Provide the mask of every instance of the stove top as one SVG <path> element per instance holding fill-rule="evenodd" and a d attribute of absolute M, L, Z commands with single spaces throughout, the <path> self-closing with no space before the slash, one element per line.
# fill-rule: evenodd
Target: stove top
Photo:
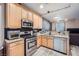
<path fill-rule="evenodd" d="M 37 36 L 32 35 L 34 36 L 25 36 L 25 38 L 32 38 Z"/>

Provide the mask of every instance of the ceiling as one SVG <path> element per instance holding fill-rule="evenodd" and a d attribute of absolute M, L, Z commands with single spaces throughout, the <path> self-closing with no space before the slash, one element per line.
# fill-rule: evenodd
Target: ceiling
<path fill-rule="evenodd" d="M 28 6 L 30 8 L 38 13 L 43 16 L 42 17 L 46 18 L 48 20 L 51 21 L 54 17 L 62 17 L 62 18 L 68 18 L 68 19 L 79 19 L 79 4 L 78 3 L 71 3 L 70 5 L 69 3 L 24 3 L 24 5 Z M 45 14 L 47 11 L 53 11 L 54 10 L 60 9 L 68 6 L 71 5 L 71 7 L 69 8 L 64 9 L 54 12 L 53 13 Z M 40 6 L 42 4 L 45 7 L 41 9 Z M 44 14 L 44 15 L 43 15 Z"/>

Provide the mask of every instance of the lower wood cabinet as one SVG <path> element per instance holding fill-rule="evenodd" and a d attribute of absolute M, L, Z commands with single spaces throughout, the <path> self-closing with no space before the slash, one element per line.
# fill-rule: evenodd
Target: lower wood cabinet
<path fill-rule="evenodd" d="M 69 46 L 69 40 L 67 38 L 59 37 L 54 37 L 46 36 L 42 35 L 44 36 L 39 36 L 37 40 L 37 47 L 43 46 L 49 48 L 54 49 L 61 52 L 66 53 L 68 56 L 70 54 L 69 49 L 70 49 Z"/>
<path fill-rule="evenodd" d="M 38 36 L 37 39 L 37 47 L 38 47 L 42 46 L 47 47 L 52 49 L 54 47 L 53 42 L 54 42 L 52 37 L 42 36 Z"/>
<path fill-rule="evenodd" d="M 42 46 L 48 47 L 47 46 L 47 41 L 46 36 L 42 36 Z"/>
<path fill-rule="evenodd" d="M 23 56 L 24 55 L 23 50 L 24 46 L 23 48 L 24 44 L 20 44 L 18 45 L 17 45 L 9 49 L 9 54 L 7 55 L 16 56 Z"/>
<path fill-rule="evenodd" d="M 37 47 L 40 47 L 42 43 L 41 44 L 42 39 L 41 41 L 41 36 L 38 36 L 37 39 Z"/>
<path fill-rule="evenodd" d="M 24 56 L 24 40 L 20 40 L 12 43 L 7 43 L 6 41 L 6 55 L 9 56 Z"/>
<path fill-rule="evenodd" d="M 54 44 L 54 41 L 52 37 L 48 37 L 47 40 L 47 47 L 52 49 L 54 47 L 53 42 Z"/>

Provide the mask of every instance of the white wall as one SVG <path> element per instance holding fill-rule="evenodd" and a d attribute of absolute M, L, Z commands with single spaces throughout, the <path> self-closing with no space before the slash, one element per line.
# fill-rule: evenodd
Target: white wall
<path fill-rule="evenodd" d="M 47 21 L 43 19 L 43 23 L 42 21 L 43 25 L 42 26 L 43 28 L 41 29 L 46 30 L 50 30 L 50 23 Z"/>
<path fill-rule="evenodd" d="M 0 4 L 0 49 L 2 49 L 4 40 L 4 4 Z"/>

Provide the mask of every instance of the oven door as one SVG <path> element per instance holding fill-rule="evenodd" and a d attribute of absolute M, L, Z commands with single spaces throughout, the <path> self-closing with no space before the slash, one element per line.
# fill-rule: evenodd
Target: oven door
<path fill-rule="evenodd" d="M 28 53 L 36 49 L 37 47 L 37 43 L 36 38 L 31 38 L 30 40 L 30 37 L 28 41 L 26 38 L 26 53 Z"/>
<path fill-rule="evenodd" d="M 36 46 L 36 40 L 31 40 L 33 41 L 28 42 L 28 49 L 30 49 L 35 46 Z"/>

